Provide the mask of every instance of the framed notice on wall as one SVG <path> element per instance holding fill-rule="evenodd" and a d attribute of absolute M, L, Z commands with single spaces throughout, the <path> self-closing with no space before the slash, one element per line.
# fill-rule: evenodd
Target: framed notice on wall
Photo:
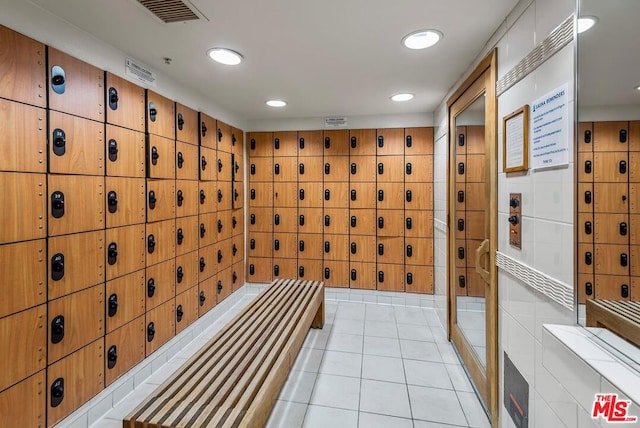
<path fill-rule="evenodd" d="M 528 154 L 529 120 L 529 105 L 526 105 L 503 118 L 503 169 L 505 173 L 523 171 L 528 170 Z"/>

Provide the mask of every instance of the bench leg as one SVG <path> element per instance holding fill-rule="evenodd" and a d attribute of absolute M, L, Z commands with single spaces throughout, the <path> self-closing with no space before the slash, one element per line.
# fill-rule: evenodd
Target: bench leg
<path fill-rule="evenodd" d="M 322 329 L 324 325 L 325 317 L 325 315 L 324 300 L 323 300 L 320 305 L 312 323 L 311 327 L 313 328 L 317 328 Z"/>

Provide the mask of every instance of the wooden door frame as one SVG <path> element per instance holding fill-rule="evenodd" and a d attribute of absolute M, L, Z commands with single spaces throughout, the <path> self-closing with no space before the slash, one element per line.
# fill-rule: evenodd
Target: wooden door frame
<path fill-rule="evenodd" d="M 477 366 L 468 366 L 467 368 L 476 385 L 480 386 L 482 380 L 486 387 L 478 390 L 490 412 L 492 426 L 499 427 L 499 367 L 498 344 L 498 310 L 497 269 L 495 261 L 498 244 L 497 217 L 497 179 L 498 175 L 497 116 L 496 82 L 497 78 L 497 49 L 493 49 L 479 64 L 447 101 L 449 130 L 449 143 L 447 176 L 448 180 L 447 229 L 448 240 L 447 263 L 448 269 L 447 280 L 448 338 L 456 343 L 455 337 L 452 333 L 454 329 L 459 329 L 456 323 L 455 301 L 456 297 L 455 276 L 455 240 L 451 226 L 451 217 L 455 211 L 455 165 L 456 142 L 455 117 L 451 117 L 451 106 L 464 96 L 468 97 L 470 105 L 483 90 L 486 94 L 485 127 L 485 136 L 486 156 L 489 161 L 485 167 L 485 186 L 491 196 L 488 207 L 488 217 L 490 248 L 488 256 L 489 269 L 491 281 L 485 295 L 487 355 L 486 368 L 486 377 Z M 456 347 L 463 360 L 471 361 L 477 358 L 471 350 L 457 343 Z M 486 83 L 479 80 L 485 72 L 489 74 Z M 474 95 L 466 95 L 468 91 Z"/>

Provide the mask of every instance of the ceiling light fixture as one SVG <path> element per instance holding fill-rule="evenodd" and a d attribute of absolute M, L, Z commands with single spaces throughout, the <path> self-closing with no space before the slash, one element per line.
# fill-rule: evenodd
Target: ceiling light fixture
<path fill-rule="evenodd" d="M 401 102 L 408 101 L 414 98 L 414 94 L 408 93 L 399 93 L 401 94 L 396 94 L 390 97 L 391 100 L 397 102 Z"/>
<path fill-rule="evenodd" d="M 640 85 L 639 85 L 634 88 L 639 91 L 640 91 Z"/>
<path fill-rule="evenodd" d="M 218 48 L 213 48 L 207 51 L 207 55 L 213 60 L 221 64 L 228 65 L 236 65 L 240 64 L 244 60 L 243 56 L 239 53 L 235 51 L 229 49 L 217 47 Z"/>
<path fill-rule="evenodd" d="M 431 29 L 421 30 L 415 31 L 405 36 L 402 40 L 402 44 L 406 47 L 410 49 L 424 49 L 432 46 L 439 42 L 442 38 L 443 34 L 439 31 Z"/>
<path fill-rule="evenodd" d="M 285 107 L 287 104 L 287 102 L 282 100 L 269 100 L 265 102 L 267 103 L 266 104 L 271 107 Z"/>
<path fill-rule="evenodd" d="M 578 34 L 580 34 L 587 31 L 593 27 L 598 22 L 598 18 L 594 16 L 586 16 L 578 18 L 577 26 L 577 30 Z"/>

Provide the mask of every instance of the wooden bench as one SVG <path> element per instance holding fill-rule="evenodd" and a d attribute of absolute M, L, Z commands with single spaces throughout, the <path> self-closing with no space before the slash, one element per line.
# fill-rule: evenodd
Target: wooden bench
<path fill-rule="evenodd" d="M 322 328 L 324 324 L 324 284 L 320 282 L 289 280 L 276 280 L 256 298 L 197 353 L 124 419 L 122 427 L 259 427 L 265 424 L 276 400 L 310 328 Z"/>
<path fill-rule="evenodd" d="M 586 300 L 586 322 L 588 327 L 603 327 L 608 329 L 622 337 L 635 345 L 640 347 L 640 302 L 621 301 L 598 299 Z"/>

